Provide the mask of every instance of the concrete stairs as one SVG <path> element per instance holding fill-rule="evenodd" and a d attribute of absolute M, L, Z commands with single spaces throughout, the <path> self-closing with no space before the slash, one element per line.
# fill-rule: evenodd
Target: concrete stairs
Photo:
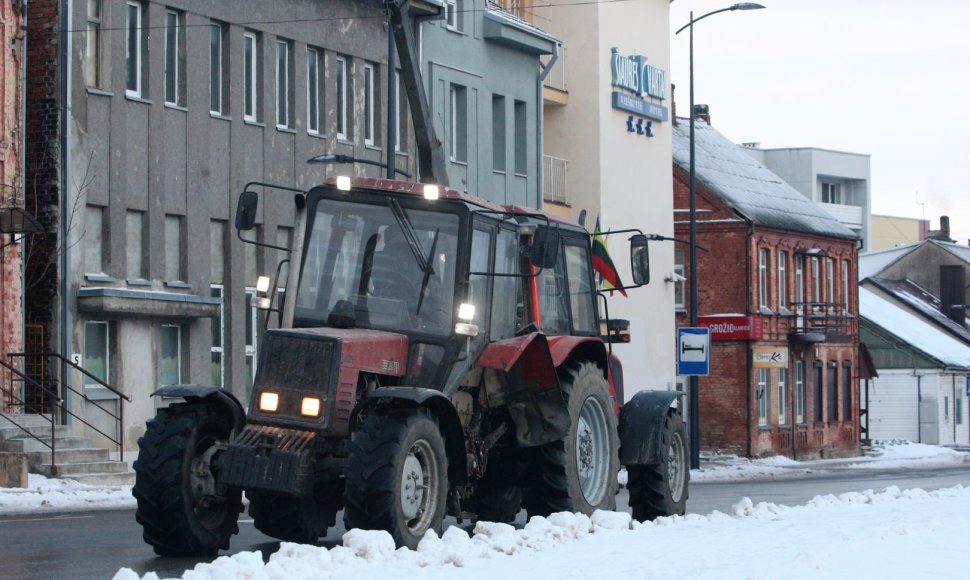
<path fill-rule="evenodd" d="M 68 426 L 54 426 L 54 470 L 51 465 L 52 453 L 50 448 L 51 426 L 49 415 L 14 414 L 10 415 L 0 414 L 0 451 L 26 453 L 28 462 L 28 472 L 50 477 L 71 479 L 90 485 L 133 485 L 135 475 L 124 462 L 112 460 L 108 449 L 93 447 L 89 438 L 71 435 Z M 16 425 L 20 426 L 43 441 L 34 438 Z"/>

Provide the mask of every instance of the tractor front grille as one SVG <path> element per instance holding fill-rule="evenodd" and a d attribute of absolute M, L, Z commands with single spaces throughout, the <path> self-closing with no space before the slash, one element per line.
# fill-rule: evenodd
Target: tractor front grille
<path fill-rule="evenodd" d="M 230 441 L 228 449 L 221 455 L 219 483 L 233 487 L 286 494 L 302 497 L 308 494 L 312 485 L 312 446 L 317 433 L 269 426 L 248 425 Z"/>

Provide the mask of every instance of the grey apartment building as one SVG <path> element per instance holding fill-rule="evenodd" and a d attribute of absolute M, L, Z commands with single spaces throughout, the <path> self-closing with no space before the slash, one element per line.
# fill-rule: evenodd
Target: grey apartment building
<path fill-rule="evenodd" d="M 203 383 L 224 387 L 246 402 L 264 320 L 249 303 L 258 275 L 274 273 L 282 253 L 240 242 L 232 225 L 237 197 L 249 182 L 266 182 L 305 190 L 336 173 L 381 176 L 384 170 L 368 165 L 306 165 L 307 158 L 334 152 L 382 163 L 393 153 L 397 168 L 416 174 L 413 132 L 399 72 L 388 70 L 387 18 L 381 1 L 307 0 L 32 0 L 28 19 L 27 160 L 28 203 L 50 232 L 33 245 L 25 266 L 27 349 L 58 351 L 133 399 L 125 405 L 124 446 L 132 449 L 159 402 L 147 396 L 161 383 Z M 555 41 L 485 2 L 426 0 L 412 3 L 437 16 L 422 23 L 419 33 L 425 67 L 451 71 L 434 77 L 452 79 L 429 92 L 436 129 L 450 155 L 452 185 L 500 202 L 538 204 L 541 113 L 540 55 L 553 52 Z M 246 237 L 286 247 L 293 238 L 292 193 L 264 189 L 257 229 Z M 71 371 L 66 379 L 92 400 L 68 402 L 83 417 L 92 404 L 120 406 L 116 396 L 83 373 Z M 387 143 L 387 106 L 395 107 L 398 128 L 392 143 Z M 482 52 L 466 47 L 473 42 L 489 44 Z M 466 42 L 462 50 L 449 49 L 449 42 Z M 458 85 L 456 71 L 471 81 Z M 470 181 L 470 168 L 484 176 Z M 493 118 L 508 109 L 507 121 Z M 388 100 L 388 85 L 398 88 Z"/>

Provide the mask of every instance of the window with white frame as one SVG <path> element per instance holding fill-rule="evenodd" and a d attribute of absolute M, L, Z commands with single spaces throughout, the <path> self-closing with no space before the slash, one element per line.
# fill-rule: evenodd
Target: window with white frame
<path fill-rule="evenodd" d="M 293 91 L 292 90 L 294 61 L 292 56 L 293 41 L 278 38 L 276 45 L 276 81 L 277 103 L 277 127 L 288 128 L 292 126 Z"/>
<path fill-rule="evenodd" d="M 144 4 L 139 1 L 128 1 L 126 7 L 126 94 L 130 96 L 141 97 L 143 93 L 143 50 L 145 45 L 143 19 Z"/>
<path fill-rule="evenodd" d="M 159 376 L 159 384 L 163 385 L 172 384 L 181 384 L 181 362 L 182 326 L 174 324 L 162 324 L 161 328 Z"/>
<path fill-rule="evenodd" d="M 801 424 L 805 423 L 806 391 L 805 392 L 806 383 L 805 365 L 804 361 L 799 360 L 795 362 L 795 419 L 796 423 Z"/>
<path fill-rule="evenodd" d="M 101 87 L 102 31 L 102 0 L 87 0 L 87 17 L 86 44 L 83 61 L 85 80 L 86 85 L 92 87 Z"/>
<path fill-rule="evenodd" d="M 223 23 L 211 22 L 209 30 L 210 98 L 210 112 L 222 115 L 228 112 L 228 93 L 225 89 L 225 81 L 228 63 L 226 59 L 229 52 L 226 46 L 228 35 L 228 26 Z"/>
<path fill-rule="evenodd" d="M 337 98 L 336 108 L 337 138 L 343 140 L 348 140 L 348 133 L 349 103 L 347 97 L 347 62 L 346 58 L 342 56 L 338 56 L 335 60 L 335 66 L 336 100 Z"/>
<path fill-rule="evenodd" d="M 768 272 L 769 250 L 764 248 L 759 250 L 759 261 L 758 265 L 759 277 L 759 308 L 768 308 L 769 291 L 768 284 Z"/>
<path fill-rule="evenodd" d="M 224 383 L 224 374 L 223 370 L 224 354 L 223 350 L 225 326 L 224 325 L 224 287 L 220 284 L 213 284 L 210 288 L 210 296 L 219 300 L 219 315 L 210 319 L 211 327 L 211 377 L 212 385 L 222 387 Z"/>
<path fill-rule="evenodd" d="M 826 261 L 826 268 L 827 286 L 828 294 L 826 298 L 827 303 L 836 303 L 835 290 L 834 259 L 829 257 Z"/>
<path fill-rule="evenodd" d="M 244 117 L 246 121 L 257 122 L 259 117 L 259 80 L 260 44 L 258 34 L 247 30 L 244 35 Z"/>
<path fill-rule="evenodd" d="M 675 248 L 674 261 L 674 288 L 675 308 L 680 309 L 685 309 L 685 258 L 683 248 Z"/>
<path fill-rule="evenodd" d="M 172 10 L 167 10 L 165 16 L 165 68 L 164 72 L 165 92 L 165 103 L 180 106 L 185 105 L 184 88 L 185 62 L 184 35 L 184 12 Z"/>
<path fill-rule="evenodd" d="M 458 0 L 445 0 L 445 19 L 446 27 L 453 30 L 459 30 L 460 15 L 458 9 Z"/>
<path fill-rule="evenodd" d="M 309 133 L 316 134 L 321 134 L 320 113 L 322 109 L 321 104 L 321 96 L 324 92 L 320 90 L 320 81 L 321 51 L 314 47 L 308 47 L 307 52 L 307 100 L 308 104 L 307 121 L 307 129 Z"/>
<path fill-rule="evenodd" d="M 820 266 L 819 258 L 813 256 L 811 260 L 812 270 L 812 281 L 813 285 L 812 302 L 819 302 L 820 300 L 821 283 Z"/>
<path fill-rule="evenodd" d="M 803 308 L 803 304 L 805 300 L 804 269 L 805 271 L 805 259 L 804 255 L 795 255 L 795 299 L 799 309 Z"/>
<path fill-rule="evenodd" d="M 850 310 L 850 282 L 849 273 L 850 269 L 848 260 L 843 260 L 841 264 L 842 301 L 847 314 Z"/>
<path fill-rule="evenodd" d="M 757 395 L 759 408 L 758 413 L 758 423 L 760 427 L 766 427 L 769 423 L 770 401 L 769 381 L 770 373 L 770 369 L 766 368 L 759 368 L 758 372 Z"/>
<path fill-rule="evenodd" d="M 788 425 L 788 416 L 787 412 L 789 403 L 787 382 L 788 368 L 778 368 L 778 421 L 779 425 Z"/>
<path fill-rule="evenodd" d="M 375 98 L 375 68 L 373 64 L 365 63 L 363 68 L 364 76 L 364 139 L 365 145 L 373 146 L 375 143 L 376 121 Z"/>
<path fill-rule="evenodd" d="M 83 367 L 90 373 L 105 383 L 109 383 L 110 373 L 110 324 L 106 321 L 86 321 L 84 327 L 84 350 Z M 83 379 L 85 386 L 102 386 L 98 382 L 85 374 Z"/>
<path fill-rule="evenodd" d="M 467 110 L 466 87 L 452 83 L 450 87 L 450 118 L 451 122 L 449 138 L 450 144 L 450 156 L 452 161 L 461 162 L 467 162 Z"/>
<path fill-rule="evenodd" d="M 843 204 L 842 197 L 841 186 L 839 183 L 825 182 L 821 182 L 822 196 L 822 203 L 839 204 Z"/>
<path fill-rule="evenodd" d="M 787 273 L 788 253 L 785 251 L 778 251 L 778 262 L 777 266 L 778 270 L 778 302 L 779 308 L 788 308 L 787 286 L 788 284 L 787 277 Z"/>

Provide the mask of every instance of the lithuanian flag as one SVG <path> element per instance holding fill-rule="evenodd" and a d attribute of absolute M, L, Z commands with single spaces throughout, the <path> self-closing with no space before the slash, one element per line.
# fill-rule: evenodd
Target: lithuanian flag
<path fill-rule="evenodd" d="M 592 264 L 594 269 L 601 277 L 600 283 L 603 288 L 608 289 L 621 288 L 618 290 L 625 298 L 627 294 L 622 288 L 623 285 L 620 279 L 619 274 L 610 256 L 604 241 L 599 230 L 599 223 L 597 219 L 597 224 L 595 230 L 592 245 Z"/>

